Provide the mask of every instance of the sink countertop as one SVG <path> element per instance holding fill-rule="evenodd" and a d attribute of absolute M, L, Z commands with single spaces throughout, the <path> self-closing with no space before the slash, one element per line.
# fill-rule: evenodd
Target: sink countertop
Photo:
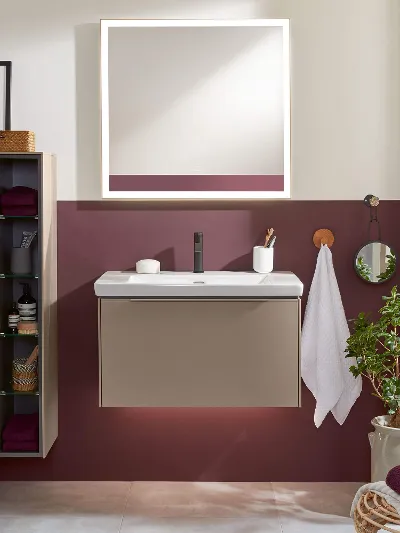
<path fill-rule="evenodd" d="M 297 276 L 290 272 L 273 272 L 269 274 L 260 274 L 255 272 L 207 271 L 203 273 L 183 272 L 162 272 L 158 274 L 140 274 L 128 271 L 109 271 L 104 274 L 94 283 L 95 295 L 102 298 L 224 298 L 296 298 L 302 296 L 303 290 L 303 285 Z"/>

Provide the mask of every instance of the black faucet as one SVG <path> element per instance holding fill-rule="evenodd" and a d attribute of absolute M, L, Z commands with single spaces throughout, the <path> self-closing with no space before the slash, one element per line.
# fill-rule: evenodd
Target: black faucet
<path fill-rule="evenodd" d="M 194 266 L 193 273 L 204 273 L 203 266 L 203 232 L 195 232 L 194 235 Z"/>

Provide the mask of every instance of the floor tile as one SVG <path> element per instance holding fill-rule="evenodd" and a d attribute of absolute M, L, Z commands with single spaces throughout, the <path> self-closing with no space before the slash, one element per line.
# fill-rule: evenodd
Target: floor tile
<path fill-rule="evenodd" d="M 80 517 L 65 515 L 61 516 L 47 514 L 49 515 L 36 515 L 32 517 L 12 517 L 4 518 L 0 517 L 0 533 L 119 533 L 122 520 L 121 516 L 92 516 Z"/>
<path fill-rule="evenodd" d="M 363 483 L 273 483 L 276 503 L 281 520 L 283 533 L 354 533 L 353 521 L 349 516 L 351 504 L 358 489 Z"/>
<path fill-rule="evenodd" d="M 217 533 L 355 533 L 349 513 L 352 500 L 361 483 L 201 483 L 137 482 L 133 483 L 61 482 L 42 482 L 16 483 L 0 483 L 0 533 Z"/>
<path fill-rule="evenodd" d="M 227 519 L 217 518 L 213 519 L 199 518 L 141 518 L 125 517 L 122 524 L 121 533 L 281 533 L 281 528 L 279 523 L 273 520 L 266 518 L 233 518 Z"/>
<path fill-rule="evenodd" d="M 54 516 L 58 514 L 65 515 L 73 514 L 80 517 L 100 515 L 105 517 L 109 514 L 120 516 L 123 514 L 131 484 L 123 482 L 14 482 L 10 483 L 0 483 L 0 517 L 10 516 L 17 517 L 41 515 L 45 516 L 49 514 Z"/>
<path fill-rule="evenodd" d="M 270 483 L 171 483 L 138 482 L 133 484 L 129 494 L 126 512 L 126 516 L 170 517 L 230 518 L 268 516 L 270 520 L 279 519 L 276 509 L 272 487 Z"/>

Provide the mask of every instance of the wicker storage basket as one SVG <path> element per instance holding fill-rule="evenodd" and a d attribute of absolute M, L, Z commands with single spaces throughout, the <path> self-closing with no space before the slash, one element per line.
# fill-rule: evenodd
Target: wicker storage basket
<path fill-rule="evenodd" d="M 27 392 L 31 392 L 36 390 L 38 384 L 37 369 L 37 365 L 36 361 L 30 364 L 26 364 L 27 359 L 16 359 L 13 361 L 12 380 L 12 387 L 14 391 Z"/>
<path fill-rule="evenodd" d="M 0 133 L 0 152 L 35 152 L 35 136 L 34 132 L 28 131 L 22 131 L 2 130 Z"/>
<path fill-rule="evenodd" d="M 393 507 L 388 504 L 384 498 L 373 492 L 368 492 L 361 496 L 354 512 L 354 522 L 356 533 L 376 533 L 379 531 L 387 531 L 393 533 L 398 533 L 400 529 L 394 529 L 389 526 L 392 525 L 400 526 L 400 516 Z"/>

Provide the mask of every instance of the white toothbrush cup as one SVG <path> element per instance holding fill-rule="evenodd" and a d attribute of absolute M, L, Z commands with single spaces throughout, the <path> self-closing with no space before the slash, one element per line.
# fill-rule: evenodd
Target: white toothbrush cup
<path fill-rule="evenodd" d="M 253 248 L 253 268 L 255 272 L 262 273 L 269 273 L 273 271 L 274 248 L 266 248 L 263 246 L 257 246 Z"/>

